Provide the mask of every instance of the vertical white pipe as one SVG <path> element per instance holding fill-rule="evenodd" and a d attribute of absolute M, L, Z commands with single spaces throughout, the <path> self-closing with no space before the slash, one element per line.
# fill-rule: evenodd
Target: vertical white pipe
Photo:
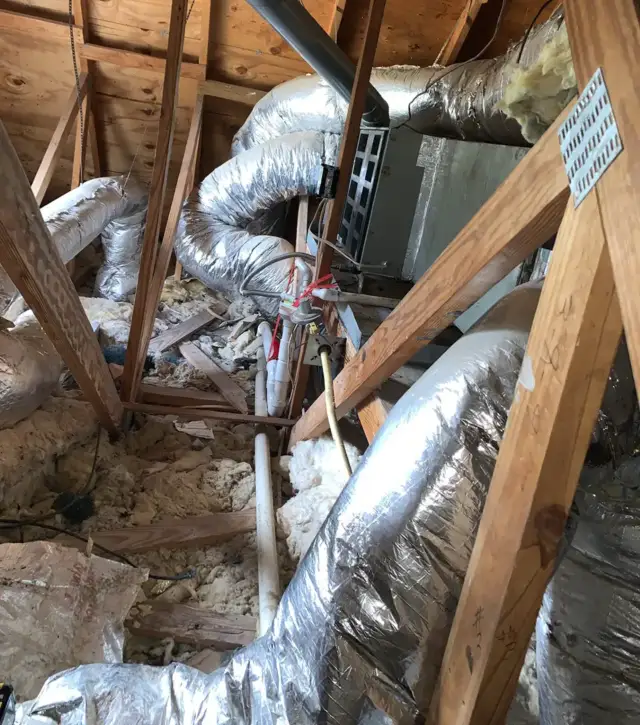
<path fill-rule="evenodd" d="M 258 558 L 259 620 L 259 635 L 264 635 L 268 630 L 275 615 L 280 596 L 279 566 L 278 565 L 273 497 L 268 438 L 262 427 L 258 427 L 255 441 L 256 518 L 256 535 Z M 262 349 L 257 350 L 257 373 L 255 383 L 255 414 L 261 416 L 267 416 L 265 356 Z"/>
<path fill-rule="evenodd" d="M 282 319 L 282 335 L 280 341 L 277 363 L 275 367 L 274 394 L 273 406 L 270 405 L 269 414 L 277 417 L 281 416 L 287 403 L 287 399 L 290 379 L 289 363 L 293 324 L 290 320 Z"/>

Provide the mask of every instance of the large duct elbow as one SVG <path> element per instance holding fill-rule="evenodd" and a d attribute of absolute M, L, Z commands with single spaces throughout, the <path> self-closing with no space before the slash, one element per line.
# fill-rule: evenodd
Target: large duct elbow
<path fill-rule="evenodd" d="M 125 300 L 136 288 L 142 238 L 147 206 L 147 195 L 143 187 L 133 179 L 126 181 L 124 177 L 105 177 L 89 180 L 42 208 L 42 214 L 57 249 L 64 263 L 69 262 L 101 234 L 105 260 L 98 272 L 96 287 L 98 295 L 116 300 Z"/>
<path fill-rule="evenodd" d="M 559 111 L 575 93 L 575 79 L 570 71 L 566 79 L 557 75 L 549 50 L 542 51 L 557 36 L 571 61 L 562 16 L 557 16 L 533 30 L 522 49 L 523 41 L 515 45 L 504 55 L 495 59 L 474 61 L 451 66 L 422 68 L 402 66 L 374 69 L 370 80 L 388 105 L 391 127 L 406 125 L 423 134 L 455 139 L 511 145 L 528 145 L 519 122 L 509 117 L 497 107 L 504 97 L 515 70 L 529 68 L 542 61 L 540 77 L 534 80 L 541 88 L 534 92 L 543 93 L 546 84 L 557 97 L 546 105 L 553 111 L 557 107 Z M 234 155 L 273 138 L 294 132 L 309 131 L 341 134 L 344 127 L 349 101 L 335 91 L 320 75 L 299 76 L 276 87 L 256 104 L 251 114 L 234 138 L 232 149 Z"/>
<path fill-rule="evenodd" d="M 271 226 L 268 212 L 281 203 L 301 195 L 317 194 L 323 163 L 336 164 L 339 140 L 335 135 L 316 133 L 298 133 L 260 145 L 219 167 L 206 177 L 184 205 L 174 246 L 177 257 L 186 271 L 195 276 L 209 287 L 231 296 L 237 296 L 243 278 L 276 255 L 293 251 L 292 246 L 285 239 L 267 234 Z M 282 261 L 257 274 L 252 284 L 255 288 L 283 292 L 292 262 Z M 275 317 L 279 300 L 256 296 L 255 301 L 268 316 Z"/>
<path fill-rule="evenodd" d="M 248 0 L 249 4 L 290 44 L 331 87 L 344 102 L 348 104 L 355 78 L 355 66 L 311 15 L 299 0 Z M 389 110 L 387 104 L 378 91 L 370 84 L 368 90 L 363 118 L 364 123 L 375 126 L 387 126 L 389 121 Z"/>

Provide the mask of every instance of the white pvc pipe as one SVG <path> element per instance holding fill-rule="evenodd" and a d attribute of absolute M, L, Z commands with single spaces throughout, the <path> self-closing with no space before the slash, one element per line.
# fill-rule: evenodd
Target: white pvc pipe
<path fill-rule="evenodd" d="M 256 534 L 258 566 L 259 610 L 259 635 L 264 635 L 268 630 L 274 618 L 280 596 L 280 586 L 276 539 L 269 445 L 266 433 L 259 427 L 255 440 L 256 519 Z M 260 348 L 257 353 L 258 369 L 255 382 L 255 414 L 261 416 L 266 416 L 267 412 L 266 370 L 264 353 Z"/>
<path fill-rule="evenodd" d="M 277 363 L 275 369 L 273 410 L 269 410 L 269 414 L 279 418 L 282 414 L 287 402 L 290 377 L 289 365 L 290 355 L 290 348 L 292 337 L 293 324 L 290 320 L 283 319 L 282 335 L 280 341 Z"/>
<path fill-rule="evenodd" d="M 269 415 L 274 415 L 275 405 L 275 384 L 277 360 L 273 359 L 266 362 L 266 410 Z M 271 329 L 269 323 L 262 321 L 258 328 L 258 332 L 261 336 L 264 350 L 264 358 L 268 359 L 273 339 Z"/>

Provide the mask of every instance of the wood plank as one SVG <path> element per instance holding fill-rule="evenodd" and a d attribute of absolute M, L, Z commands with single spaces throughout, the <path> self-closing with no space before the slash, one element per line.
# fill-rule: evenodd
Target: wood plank
<path fill-rule="evenodd" d="M 167 62 L 164 58 L 148 55 L 138 52 L 103 46 L 92 43 L 86 43 L 81 50 L 81 54 L 85 59 L 100 62 L 109 63 L 116 66 L 137 69 L 151 70 L 160 74 L 164 74 Z M 182 62 L 179 76 L 200 81 L 206 78 L 206 66 L 199 63 Z"/>
<path fill-rule="evenodd" d="M 569 0 L 566 4 L 567 24 L 576 73 L 580 88 L 584 87 L 598 67 L 602 69 L 614 115 L 623 146 L 623 151 L 599 180 L 596 188 L 614 272 L 637 390 L 640 390 L 640 316 L 638 312 L 637 282 L 640 271 L 640 147 L 637 119 L 640 108 L 640 93 L 635 75 L 640 71 L 640 27 L 637 5 L 633 0 L 595 0 L 586 3 L 582 0 Z"/>
<path fill-rule="evenodd" d="M 43 159 L 34 179 L 31 188 L 39 205 L 43 200 L 56 168 L 57 163 L 62 153 L 64 144 L 78 113 L 78 93 L 75 84 L 69 96 L 65 110 L 60 118 Z M 80 100 L 82 100 L 87 92 L 88 84 L 88 75 L 84 72 L 80 77 Z"/>
<path fill-rule="evenodd" d="M 387 0 L 370 0 L 365 37 L 359 57 L 337 163 L 340 172 L 334 198 L 331 202 L 328 221 L 323 235 L 331 242 L 336 243 L 342 217 L 359 138 L 362 116 L 365 109 L 370 77 Z M 319 279 L 330 272 L 334 249 L 328 245 L 320 243 L 317 254 L 317 261 L 315 269 L 315 279 Z"/>
<path fill-rule="evenodd" d="M 458 19 L 452 31 L 437 57 L 435 63 L 445 66 L 455 62 L 460 51 L 477 16 L 481 8 L 488 0 L 467 0 L 465 7 Z"/>
<path fill-rule="evenodd" d="M 335 0 L 331 17 L 327 32 L 333 40 L 337 43 L 339 30 L 343 18 L 346 0 Z"/>
<path fill-rule="evenodd" d="M 69 39 L 69 23 L 58 20 L 53 20 L 40 17 L 27 13 L 12 11 L 4 8 L 0 10 L 0 30 L 17 31 L 32 34 L 36 34 L 42 38 L 47 37 L 64 38 Z"/>
<path fill-rule="evenodd" d="M 166 519 L 152 524 L 108 531 L 91 532 L 91 537 L 95 543 L 116 552 L 140 553 L 160 549 L 186 549 L 213 546 L 227 541 L 237 535 L 255 531 L 255 509 L 247 509 L 238 512 L 218 513 L 182 518 Z M 78 542 L 77 546 L 84 546 L 83 542 Z"/>
<path fill-rule="evenodd" d="M 201 16 L 200 21 L 200 39 L 199 62 L 206 68 L 209 60 L 211 28 L 212 0 L 201 0 L 200 3 Z"/>
<path fill-rule="evenodd" d="M 569 196 L 568 182 L 560 154 L 557 129 L 567 115 L 568 109 L 558 119 L 411 290 L 333 382 L 338 418 L 361 402 L 419 350 L 435 338 L 441 330 L 453 323 L 458 316 L 557 231 Z M 321 435 L 328 427 L 324 401 L 320 397 L 293 428 L 291 443 Z"/>
<path fill-rule="evenodd" d="M 192 366 L 206 374 L 214 384 L 220 391 L 222 395 L 233 407 L 241 413 L 248 413 L 248 406 L 245 393 L 222 369 L 219 365 L 204 353 L 193 343 L 185 343 L 179 346 L 180 352 L 183 356 Z"/>
<path fill-rule="evenodd" d="M 70 370 L 87 399 L 91 402 L 102 425 L 110 431 L 116 433 L 122 411 L 117 392 L 97 340 L 70 278 L 53 243 L 21 165 L 3 126 L 0 122 L 0 185 L 3 190 L 0 206 L 0 263 L 33 311 L 43 329 Z"/>
<path fill-rule="evenodd" d="M 141 398 L 143 403 L 155 404 L 167 406 L 183 406 L 192 408 L 202 406 L 232 410 L 230 405 L 221 394 L 211 391 L 203 391 L 196 388 L 178 388 L 142 383 L 140 387 Z"/>
<path fill-rule="evenodd" d="M 503 723 L 509 708 L 544 591 L 552 574 L 570 508 L 622 330 L 620 313 L 596 195 L 591 195 L 576 209 L 570 199 L 557 239 L 529 339 L 508 420 L 442 666 L 439 693 L 432 706 L 429 722 L 443 725 Z"/>
<path fill-rule="evenodd" d="M 157 258 L 157 248 L 173 138 L 175 112 L 177 104 L 180 71 L 188 6 L 187 0 L 172 0 L 167 61 L 163 87 L 162 106 L 149 198 L 149 202 L 143 241 L 139 276 L 125 361 L 125 368 L 122 380 L 122 395 L 125 400 L 132 401 L 136 399 L 148 348 L 149 334 L 145 335 L 145 326 L 149 317 L 155 316 L 157 306 L 148 311 L 148 297 Z"/>
<path fill-rule="evenodd" d="M 219 317 L 205 309 L 171 328 L 152 339 L 149 348 L 149 352 L 155 354 L 159 354 L 170 347 L 179 343 L 205 326 L 211 323 Z"/>
<path fill-rule="evenodd" d="M 212 410 L 207 408 L 192 408 L 163 405 L 153 405 L 141 403 L 132 403 L 124 402 L 123 407 L 134 412 L 144 413 L 150 415 L 173 415 L 193 420 L 219 420 L 234 423 L 243 423 L 265 425 L 271 425 L 279 427 L 292 427 L 295 423 L 294 419 L 269 417 Z"/>
<path fill-rule="evenodd" d="M 220 615 L 200 607 L 184 604 L 177 604 L 155 600 L 147 600 L 140 606 L 151 610 L 134 621 L 131 631 L 137 635 L 161 639 L 170 637 L 176 642 L 194 645 L 198 647 L 210 647 L 220 650 L 231 650 L 248 645 L 256 638 L 257 624 L 256 618 L 242 615 Z"/>
<path fill-rule="evenodd" d="M 202 94 L 215 97 L 229 100 L 248 105 L 255 105 L 260 99 L 266 95 L 266 91 L 246 87 L 214 80 L 204 80 L 199 85 L 199 89 Z"/>

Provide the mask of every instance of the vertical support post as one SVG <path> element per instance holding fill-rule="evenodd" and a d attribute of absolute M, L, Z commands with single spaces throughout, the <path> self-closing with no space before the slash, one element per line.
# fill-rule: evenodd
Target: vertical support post
<path fill-rule="evenodd" d="M 178 89 L 188 6 L 187 0 L 173 0 L 172 4 L 166 67 L 164 80 L 160 119 L 150 191 L 146 225 L 144 234 L 140 270 L 122 381 L 122 395 L 124 401 L 135 402 L 138 392 L 157 305 L 149 308 L 149 295 L 157 259 L 159 236 L 175 122 L 175 113 L 178 97 Z"/>

